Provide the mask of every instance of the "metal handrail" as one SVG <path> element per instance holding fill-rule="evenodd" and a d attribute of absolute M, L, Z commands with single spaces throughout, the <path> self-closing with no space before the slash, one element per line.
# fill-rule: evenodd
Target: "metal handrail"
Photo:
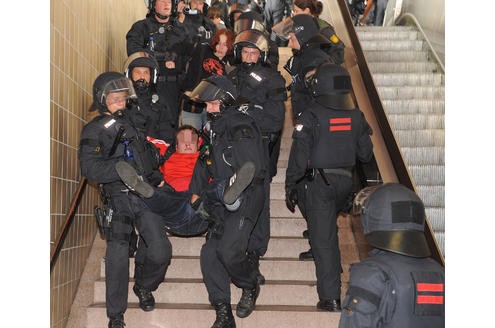
<path fill-rule="evenodd" d="M 445 69 L 444 65 L 431 43 L 416 17 L 410 13 L 405 13 L 400 16 L 396 21 L 396 25 L 403 25 L 407 26 L 414 25 L 416 29 L 420 32 L 424 40 L 428 46 L 428 51 L 433 57 L 433 58 L 439 66 L 443 74 L 445 74 Z"/>
<path fill-rule="evenodd" d="M 350 38 L 351 44 L 356 56 L 356 61 L 359 68 L 370 103 L 382 135 L 399 183 L 416 192 L 414 185 L 409 174 L 409 170 L 402 157 L 402 153 L 396 141 L 391 127 L 388 120 L 366 60 L 349 12 L 346 5 L 345 0 L 336 0 L 342 14 L 343 22 Z M 430 249 L 432 253 L 431 257 L 444 266 L 444 258 L 441 252 L 434 236 L 433 230 L 430 224 L 426 220 L 425 232 L 426 238 Z"/>
<path fill-rule="evenodd" d="M 70 227 L 73 221 L 74 216 L 80 201 L 82 195 L 87 183 L 86 177 L 82 177 L 79 183 L 78 188 L 73 198 L 71 203 L 70 208 L 65 218 L 64 223 L 62 227 L 59 231 L 53 250 L 51 254 L 50 265 L 50 272 L 52 272 L 61 250 L 64 243 Z"/>

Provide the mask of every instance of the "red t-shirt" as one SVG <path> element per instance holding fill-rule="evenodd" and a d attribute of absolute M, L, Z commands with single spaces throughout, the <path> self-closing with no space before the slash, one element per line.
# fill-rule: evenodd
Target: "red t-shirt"
<path fill-rule="evenodd" d="M 199 155 L 199 151 L 192 153 L 182 153 L 174 152 L 165 162 L 165 164 L 160 167 L 160 170 L 164 176 L 166 182 L 179 192 L 188 190 L 192 177 L 195 165 Z M 160 150 L 160 154 L 164 155 L 169 145 L 163 140 L 153 138 L 148 136 L 147 139 L 155 145 Z"/>

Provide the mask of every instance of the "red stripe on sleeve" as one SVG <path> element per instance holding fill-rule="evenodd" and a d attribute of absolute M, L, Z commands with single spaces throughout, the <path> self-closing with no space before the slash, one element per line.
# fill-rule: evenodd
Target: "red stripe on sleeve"
<path fill-rule="evenodd" d="M 417 304 L 443 304 L 444 302 L 444 297 L 442 296 L 436 296 L 422 295 L 418 295 L 417 300 Z"/>
<path fill-rule="evenodd" d="M 343 125 L 341 126 L 330 126 L 330 130 L 331 132 L 334 131 L 349 131 L 351 130 L 351 126 L 349 125 Z"/>
<path fill-rule="evenodd" d="M 330 124 L 346 124 L 344 123 L 350 124 L 351 122 L 351 118 L 330 118 Z"/>
<path fill-rule="evenodd" d="M 444 290 L 444 284 L 426 283 L 417 283 L 417 291 L 420 292 L 443 292 Z"/>

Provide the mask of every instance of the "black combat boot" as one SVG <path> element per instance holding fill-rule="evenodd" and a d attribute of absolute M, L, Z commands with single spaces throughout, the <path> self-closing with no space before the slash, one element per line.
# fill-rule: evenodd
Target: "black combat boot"
<path fill-rule="evenodd" d="M 123 314 L 121 314 L 109 318 L 108 328 L 123 328 L 125 327 L 124 318 Z"/>
<path fill-rule="evenodd" d="M 133 287 L 133 290 L 136 295 L 139 299 L 139 305 L 142 310 L 147 312 L 153 310 L 155 306 L 155 300 L 150 290 L 147 289 L 139 286 L 136 283 Z"/>
<path fill-rule="evenodd" d="M 216 313 L 216 319 L 212 327 L 210 328 L 236 328 L 235 320 L 232 313 L 231 305 L 227 303 L 218 303 L 213 305 L 215 309 Z"/>
<path fill-rule="evenodd" d="M 264 285 L 265 283 L 265 278 L 261 273 L 259 269 L 259 257 L 255 251 L 251 252 L 247 252 L 247 256 L 249 261 L 253 266 L 255 269 L 257 276 L 257 280 L 259 285 Z"/>
<path fill-rule="evenodd" d="M 317 309 L 332 312 L 340 312 L 341 310 L 341 304 L 340 299 L 335 299 L 333 300 L 320 300 L 317 304 Z"/>
<path fill-rule="evenodd" d="M 257 281 L 255 288 L 251 289 L 243 289 L 242 293 L 241 298 L 238 303 L 236 309 L 236 315 L 241 318 L 244 318 L 250 315 L 255 308 L 256 301 L 260 291 L 260 287 Z"/>
<path fill-rule="evenodd" d="M 312 251 L 311 247 L 308 251 L 302 252 L 299 255 L 299 260 L 302 261 L 313 261 L 314 259 L 312 252 Z"/>

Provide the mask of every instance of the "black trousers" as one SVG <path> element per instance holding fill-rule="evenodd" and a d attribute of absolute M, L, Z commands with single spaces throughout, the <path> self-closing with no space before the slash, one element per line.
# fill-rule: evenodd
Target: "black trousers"
<path fill-rule="evenodd" d="M 308 223 L 309 240 L 314 258 L 316 268 L 317 290 L 320 300 L 335 299 L 340 299 L 341 287 L 341 270 L 340 253 L 338 241 L 338 230 L 336 221 L 339 211 L 345 204 L 346 199 L 352 188 L 352 182 L 351 178 L 345 176 L 332 174 L 326 174 L 331 185 L 326 185 L 322 177 L 318 173 L 313 180 L 306 183 L 305 198 L 304 204 Z"/>
<path fill-rule="evenodd" d="M 172 255 L 171 244 L 164 232 L 162 218 L 158 215 L 151 212 L 140 198 L 134 194 L 121 192 L 114 192 L 111 196 L 114 212 L 111 226 L 112 234 L 117 237 L 112 237 L 108 240 L 105 258 L 106 302 L 107 316 L 111 317 L 125 312 L 127 307 L 129 275 L 129 241 L 117 236 L 129 235 L 133 228 L 131 223 L 122 218 L 131 218 L 140 234 L 140 240 L 135 257 L 135 280 L 138 285 L 153 291 L 157 289 L 159 285 L 164 279 Z"/>
<path fill-rule="evenodd" d="M 248 259 L 246 254 L 249 238 L 263 205 L 264 195 L 262 184 L 250 186 L 244 193 L 244 197 L 240 209 L 234 212 L 229 212 L 225 209 L 221 209 L 223 216 L 223 233 L 211 233 L 202 248 L 200 260 L 203 277 L 209 296 L 209 300 L 212 304 L 221 302 L 230 303 L 231 296 L 230 287 L 230 280 L 239 288 L 254 288 L 256 283 L 256 273 L 255 269 Z"/>
<path fill-rule="evenodd" d="M 270 139 L 263 138 L 266 148 L 267 146 L 269 168 L 268 169 L 268 176 L 265 182 L 264 188 L 265 196 L 264 205 L 249 241 L 248 250 L 250 252 L 254 252 L 259 256 L 264 256 L 267 250 L 270 238 L 270 184 L 272 179 L 277 173 L 277 165 L 280 152 L 281 141 L 280 132 L 270 133 Z"/>

